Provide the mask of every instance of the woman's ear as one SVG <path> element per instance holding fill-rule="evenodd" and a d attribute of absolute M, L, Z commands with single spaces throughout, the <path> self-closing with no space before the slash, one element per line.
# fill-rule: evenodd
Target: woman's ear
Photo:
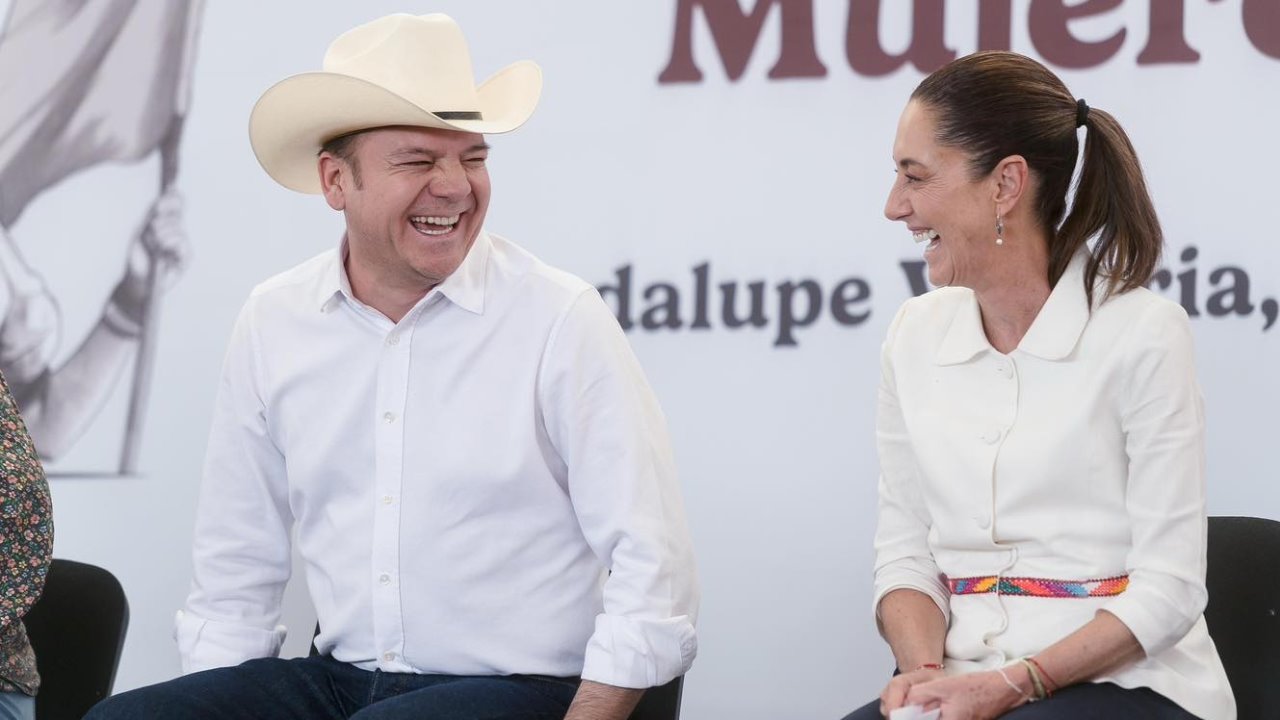
<path fill-rule="evenodd" d="M 1010 214 L 1018 204 L 1025 194 L 1029 186 L 1029 169 L 1025 158 L 1020 155 L 1011 155 L 1000 161 L 992 172 L 992 176 L 995 181 L 995 195 L 993 199 L 996 205 L 1001 208 L 1004 214 Z"/>

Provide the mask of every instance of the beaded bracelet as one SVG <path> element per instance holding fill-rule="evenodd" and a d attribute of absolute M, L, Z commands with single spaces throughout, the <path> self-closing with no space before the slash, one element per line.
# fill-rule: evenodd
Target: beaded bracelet
<path fill-rule="evenodd" d="M 1049 696 L 1052 696 L 1052 692 L 1062 688 L 1061 684 L 1051 677 L 1040 663 L 1033 657 L 1028 657 L 1027 660 L 1034 665 L 1039 672 L 1043 679 L 1047 681 L 1053 687 L 1049 689 Z"/>
<path fill-rule="evenodd" d="M 1005 671 L 1005 668 L 1002 667 L 995 670 L 1002 678 L 1009 688 L 1015 692 L 1024 703 L 1033 702 L 1034 698 L 1027 694 L 1015 683 L 1011 680 Z"/>
<path fill-rule="evenodd" d="M 1036 700 L 1042 700 L 1049 696 L 1049 694 L 1036 668 L 1024 658 L 1017 661 L 1027 669 L 1029 678 L 1034 689 Z"/>

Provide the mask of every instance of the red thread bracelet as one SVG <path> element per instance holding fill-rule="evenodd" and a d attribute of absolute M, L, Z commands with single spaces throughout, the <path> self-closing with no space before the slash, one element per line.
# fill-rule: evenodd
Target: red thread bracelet
<path fill-rule="evenodd" d="M 923 670 L 944 670 L 944 664 L 940 663 L 924 663 L 917 666 L 912 672 Z"/>

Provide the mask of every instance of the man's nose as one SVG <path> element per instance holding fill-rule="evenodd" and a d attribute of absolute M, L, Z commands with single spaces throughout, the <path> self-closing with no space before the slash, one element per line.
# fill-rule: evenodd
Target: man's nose
<path fill-rule="evenodd" d="M 434 197 L 454 199 L 466 196 L 470 191 L 470 185 L 464 168 L 457 162 L 443 161 L 436 164 L 428 189 Z"/>

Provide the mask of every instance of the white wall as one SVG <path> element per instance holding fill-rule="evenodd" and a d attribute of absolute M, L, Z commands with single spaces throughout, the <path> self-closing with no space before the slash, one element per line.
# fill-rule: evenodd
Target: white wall
<path fill-rule="evenodd" d="M 103 564 L 126 584 L 133 616 L 117 689 L 159 681 L 178 671 L 169 625 L 188 588 L 191 521 L 215 382 L 231 321 L 252 284 L 337 242 L 341 221 L 318 200 L 278 188 L 257 168 L 246 139 L 247 113 L 262 90 L 285 75 L 315 69 L 330 38 L 385 11 L 450 12 L 466 29 L 482 77 L 515 59 L 531 57 L 543 65 L 547 84 L 539 112 L 519 133 L 493 139 L 491 228 L 589 281 L 610 282 L 617 267 L 632 265 L 635 315 L 646 306 L 638 290 L 660 280 L 679 287 L 686 324 L 692 316 L 693 266 L 709 262 L 712 283 L 766 281 L 772 319 L 768 328 L 641 331 L 630 336 L 670 419 L 704 585 L 699 658 L 686 684 L 686 718 L 836 717 L 877 694 L 892 662 L 872 626 L 869 608 L 875 473 L 872 421 L 877 349 L 887 320 L 909 293 L 899 262 L 919 258 L 906 232 L 880 216 L 892 175 L 891 143 L 899 111 L 922 74 L 910 66 L 879 79 L 860 76 L 844 60 L 847 2 L 816 1 L 817 51 L 828 71 L 825 78 L 772 82 L 766 75 L 778 54 L 776 7 L 740 81 L 728 82 L 701 14 L 695 23 L 694 55 L 706 78 L 699 84 L 662 85 L 656 81 L 672 50 L 675 2 L 520 1 L 330 2 L 210 2 L 205 12 L 180 175 L 195 258 L 165 302 L 139 477 L 105 478 L 77 472 L 112 467 L 126 407 L 124 386 L 71 456 L 53 466 L 56 509 L 57 555 Z M 1230 264 L 1247 270 L 1254 305 L 1280 294 L 1280 250 L 1273 227 L 1280 62 L 1251 45 L 1240 18 L 1244 0 L 1185 3 L 1187 41 L 1202 54 L 1199 63 L 1151 66 L 1135 62 L 1148 35 L 1148 2 L 1127 0 L 1120 9 L 1070 26 L 1079 37 L 1096 40 L 1128 28 L 1120 52 L 1099 68 L 1061 72 L 1073 92 L 1121 119 L 1138 147 L 1167 231 L 1172 272 L 1195 268 L 1202 312 L 1213 269 Z M 1261 309 L 1243 317 L 1197 317 L 1194 322 L 1209 413 L 1210 512 L 1280 517 L 1280 489 L 1274 464 L 1280 327 L 1264 331 Z M 155 190 L 155 158 L 139 166 L 94 168 L 41 197 L 11 232 L 65 304 L 64 352 L 93 320 L 123 261 L 125 242 Z M 863 277 L 871 289 L 866 323 L 845 328 L 826 311 L 813 326 L 796 330 L 797 346 L 775 348 L 777 284 L 814 278 L 826 292 L 846 277 Z M 962 53 L 974 49 L 976 3 L 948 3 L 947 41 Z M 305 649 L 312 619 L 299 587 L 288 598 L 289 652 Z M 881 32 L 890 49 L 905 46 L 908 4 L 889 2 Z M 1027 1 L 1013 2 L 1013 48 L 1034 53 L 1026 32 Z M 1178 259 L 1189 244 L 1200 252 L 1190 265 Z"/>

